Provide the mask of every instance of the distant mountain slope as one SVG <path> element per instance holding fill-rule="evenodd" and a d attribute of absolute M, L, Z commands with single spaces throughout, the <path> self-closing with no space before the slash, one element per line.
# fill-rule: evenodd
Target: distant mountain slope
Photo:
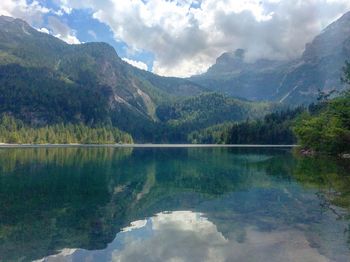
<path fill-rule="evenodd" d="M 263 100 L 274 101 L 278 101 L 290 104 L 296 104 L 309 103 L 315 100 L 318 94 L 319 89 L 325 91 L 333 89 L 342 90 L 344 87 L 340 80 L 345 60 L 350 59 L 350 11 L 323 30 L 306 48 L 301 58 L 291 61 L 258 60 L 251 63 L 245 62 L 244 55 L 244 50 L 239 49 L 232 53 L 225 53 L 217 59 L 216 63 L 204 74 L 189 79 L 212 90 L 223 92 L 233 96 L 258 101 Z"/>
<path fill-rule="evenodd" d="M 208 69 L 207 73 L 199 76 L 195 76 L 189 79 L 216 92 L 223 92 L 232 96 L 233 96 L 256 101 L 267 100 L 275 100 L 276 90 L 284 76 L 288 71 L 291 63 L 283 61 L 259 60 L 253 63 L 247 63 L 244 59 L 244 50 L 239 49 L 232 53 L 224 53 L 217 59 L 215 64 Z"/>
<path fill-rule="evenodd" d="M 40 126 L 58 123 L 83 123 L 94 126 L 104 124 L 111 124 L 131 134 L 137 142 L 164 142 L 168 141 L 185 142 L 186 132 L 202 128 L 228 120 L 239 121 L 251 116 L 254 107 L 251 103 L 221 96 L 217 94 L 198 95 L 207 89 L 189 80 L 171 77 L 161 77 L 146 71 L 135 68 L 120 59 L 112 47 L 104 43 L 89 43 L 78 45 L 70 45 L 50 35 L 38 32 L 22 20 L 1 16 L 0 21 L 0 114 L 7 113 L 34 126 Z M 178 115 L 174 118 L 164 115 L 164 105 L 170 108 L 175 108 Z"/>
<path fill-rule="evenodd" d="M 285 76 L 278 89 L 276 98 L 287 103 L 306 103 L 318 96 L 318 90 L 329 91 L 333 89 L 340 90 L 346 86 L 340 81 L 343 74 L 343 68 L 346 60 L 350 60 L 350 12 L 349 12 L 323 30 L 311 43 L 306 45 L 306 48 L 301 58 L 290 70 Z"/>
<path fill-rule="evenodd" d="M 191 132 L 229 121 L 240 122 L 249 118 L 254 119 L 262 117 L 268 112 L 273 111 L 273 105 L 269 103 L 244 101 L 230 97 L 217 93 L 204 93 L 198 96 L 192 97 L 170 104 L 163 104 L 158 107 L 156 113 L 158 117 L 165 125 L 165 129 L 161 133 L 166 134 L 173 142 L 187 141 L 187 137 Z M 163 140 L 161 136 L 159 140 Z"/>
<path fill-rule="evenodd" d="M 127 131 L 139 130 L 137 136 L 142 137 L 151 127 L 157 119 L 155 113 L 157 105 L 166 101 L 170 101 L 179 96 L 186 96 L 199 94 L 203 88 L 185 79 L 161 77 L 133 67 L 120 59 L 112 47 L 104 43 L 89 43 L 78 45 L 70 45 L 50 35 L 39 32 L 22 20 L 9 17 L 0 16 L 0 102 L 0 112 L 12 113 L 17 117 L 31 123 L 48 124 L 59 121 L 95 123 L 108 121 Z"/>

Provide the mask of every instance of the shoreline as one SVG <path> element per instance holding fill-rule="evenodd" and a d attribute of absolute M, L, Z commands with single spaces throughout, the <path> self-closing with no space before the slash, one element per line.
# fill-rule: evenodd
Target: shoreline
<path fill-rule="evenodd" d="M 70 147 L 102 147 L 125 148 L 295 148 L 300 146 L 298 145 L 264 145 L 234 144 L 236 145 L 230 144 L 11 144 L 1 143 L 0 148 L 50 148 L 59 147 L 63 148 Z"/>

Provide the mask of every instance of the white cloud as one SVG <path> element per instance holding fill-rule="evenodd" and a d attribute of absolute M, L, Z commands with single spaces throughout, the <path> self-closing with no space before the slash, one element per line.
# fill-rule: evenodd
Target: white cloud
<path fill-rule="evenodd" d="M 38 31 L 43 33 L 50 34 L 49 30 L 47 28 L 43 27 L 36 30 L 38 30 Z"/>
<path fill-rule="evenodd" d="M 150 219 L 134 222 L 127 228 L 118 233 L 115 239 L 106 249 L 97 251 L 76 249 L 64 249 L 58 254 L 46 257 L 42 260 L 49 262 L 60 261 L 71 261 L 78 257 L 83 261 L 103 255 L 111 258 L 112 261 L 223 261 L 323 261 L 330 260 L 316 248 L 312 246 L 305 232 L 292 227 L 285 226 L 281 228 L 275 228 L 271 230 L 261 231 L 254 225 L 250 225 L 238 229 L 240 233 L 230 232 L 229 238 L 224 236 L 216 225 L 201 214 L 188 211 L 178 211 L 174 212 L 160 213 Z"/>
<path fill-rule="evenodd" d="M 93 11 L 94 18 L 108 25 L 113 30 L 115 37 L 118 41 L 124 41 L 134 52 L 146 50 L 155 54 L 154 72 L 165 75 L 187 76 L 203 71 L 210 66 L 221 53 L 239 48 L 247 49 L 247 59 L 266 58 L 276 58 L 280 59 L 293 58 L 300 55 L 306 42 L 310 41 L 322 28 L 350 8 L 350 1 L 344 0 L 305 0 L 301 1 L 289 0 L 243 0 L 204 0 L 200 1 L 180 0 L 171 1 L 161 0 L 132 0 L 126 1 L 108 0 L 71 1 L 61 0 L 63 5 L 72 8 L 88 8 Z"/>
<path fill-rule="evenodd" d="M 32 24 L 41 24 L 42 22 L 42 16 L 50 12 L 50 9 L 47 8 L 43 6 L 37 1 L 33 1 L 29 3 L 25 0 L 1 0 L 0 7 L 0 15 L 11 16 L 16 18 L 20 18 L 25 20 Z"/>
<path fill-rule="evenodd" d="M 53 35 L 58 38 L 59 38 L 69 44 L 81 44 L 81 41 L 74 35 L 66 34 L 68 35 L 55 34 L 57 35 Z"/>
<path fill-rule="evenodd" d="M 95 31 L 91 30 L 88 30 L 88 34 L 94 38 L 95 39 L 97 39 L 97 35 Z"/>
<path fill-rule="evenodd" d="M 204 54 L 202 55 L 197 55 L 195 56 L 191 59 L 184 59 L 180 61 L 174 67 L 171 63 L 170 65 L 160 63 L 158 60 L 154 61 L 153 68 L 153 72 L 159 75 L 164 76 L 190 76 L 195 74 L 199 74 L 203 72 L 207 69 L 210 64 L 209 62 L 207 61 L 211 59 Z"/>
<path fill-rule="evenodd" d="M 76 34 L 75 30 L 72 30 L 71 28 L 56 17 L 52 16 L 48 16 L 48 23 L 47 27 L 49 28 L 51 33 L 56 37 L 61 39 L 69 44 L 79 44 L 81 43 L 77 37 L 76 38 Z"/>
<path fill-rule="evenodd" d="M 54 14 L 58 16 L 63 16 L 64 14 L 64 13 L 61 9 L 57 11 L 54 11 Z"/>
<path fill-rule="evenodd" d="M 67 14 L 71 14 L 72 10 L 73 9 L 66 6 L 61 6 L 62 13 L 63 12 Z"/>
<path fill-rule="evenodd" d="M 57 37 L 70 44 L 77 44 L 81 43 L 76 36 L 76 32 L 71 29 L 57 18 L 53 16 L 48 17 L 48 23 L 47 27 L 42 27 L 43 23 L 43 15 L 51 14 L 62 15 L 64 11 L 64 13 L 70 13 L 73 9 L 66 7 L 62 7 L 58 12 L 43 6 L 39 1 L 34 1 L 30 2 L 26 0 L 1 0 L 0 7 L 0 15 L 4 15 L 23 19 L 29 23 L 33 26 L 39 28 L 38 31 L 51 34 Z"/>
<path fill-rule="evenodd" d="M 61 5 L 60 12 L 70 14 L 73 9 L 88 9 L 97 20 L 108 25 L 113 32 L 116 40 L 124 42 L 128 45 L 129 53 L 146 51 L 155 55 L 154 72 L 164 75 L 186 76 L 205 71 L 223 52 L 232 51 L 238 48 L 245 48 L 247 59 L 267 58 L 282 59 L 294 58 L 300 55 L 305 45 L 327 25 L 350 8 L 349 0 L 251 0 L 171 0 L 89 0 L 85 1 L 75 0 L 53 0 Z M 23 16 L 35 12 L 43 13 L 48 11 L 35 1 L 29 4 L 24 0 L 2 0 L 0 10 L 9 13 L 20 12 Z M 69 34 L 55 33 L 63 39 L 72 42 L 78 42 L 73 30 Z"/>
<path fill-rule="evenodd" d="M 137 61 L 126 58 L 122 58 L 122 60 L 132 65 L 133 66 L 143 70 L 148 70 L 148 66 L 144 63 L 140 61 Z"/>

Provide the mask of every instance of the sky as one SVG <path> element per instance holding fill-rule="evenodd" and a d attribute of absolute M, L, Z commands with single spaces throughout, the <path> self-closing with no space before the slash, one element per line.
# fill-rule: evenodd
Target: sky
<path fill-rule="evenodd" d="M 239 48 L 245 49 L 247 62 L 263 58 L 284 60 L 296 58 L 302 54 L 305 44 L 309 42 L 328 25 L 350 9 L 350 0 L 344 0 L 0 0 L 0 14 L 23 19 L 39 31 L 51 34 L 71 44 L 76 44 L 95 41 L 106 42 L 113 46 L 120 57 L 127 62 L 142 69 L 166 76 L 186 77 L 205 72 L 223 52 L 232 52 Z"/>

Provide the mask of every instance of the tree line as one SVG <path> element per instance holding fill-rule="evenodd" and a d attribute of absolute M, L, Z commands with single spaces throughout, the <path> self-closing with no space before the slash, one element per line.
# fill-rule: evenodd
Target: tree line
<path fill-rule="evenodd" d="M 302 148 L 311 150 L 317 152 L 336 155 L 350 153 L 350 90 L 346 90 L 341 93 L 319 91 L 319 97 L 317 102 L 308 106 L 307 108 L 303 107 L 281 111 L 266 115 L 263 119 L 257 120 L 248 120 L 241 122 L 215 126 L 191 133 L 188 138 L 191 143 L 212 143 L 235 144 L 294 144 L 298 143 Z M 346 84 L 350 85 L 350 63 L 346 62 L 344 69 L 344 74 L 342 81 Z"/>
<path fill-rule="evenodd" d="M 21 121 L 7 114 L 3 114 L 0 119 L 0 143 L 23 144 L 69 144 L 73 143 L 90 144 L 103 144 L 126 143 L 133 143 L 132 137 L 128 134 L 112 126 L 102 126 L 90 127 L 83 124 L 63 124 L 63 123 L 40 127 L 35 128 L 27 125 Z"/>
<path fill-rule="evenodd" d="M 195 143 L 208 143 L 231 144 L 296 144 L 297 139 L 292 129 L 293 122 L 296 117 L 307 109 L 303 107 L 299 107 L 295 109 L 288 109 L 284 111 L 278 111 L 267 115 L 262 119 L 254 120 L 246 119 L 244 122 L 228 123 L 222 125 L 216 126 L 192 133 L 189 137 L 190 142 Z"/>
<path fill-rule="evenodd" d="M 298 138 L 299 144 L 304 148 L 311 149 L 318 152 L 323 152 L 329 154 L 335 154 L 350 153 L 350 92 L 348 91 L 340 96 L 331 100 L 322 102 L 315 107 L 299 116 L 293 128 L 294 132 Z"/>
<path fill-rule="evenodd" d="M 320 95 L 318 104 L 309 107 L 308 112 L 303 113 L 297 120 L 293 128 L 294 132 L 298 138 L 299 144 L 305 148 L 311 149 L 315 151 L 322 152 L 329 154 L 339 154 L 350 153 L 350 90 L 346 90 L 335 98 L 329 100 L 329 96 L 322 93 Z M 346 84 L 350 85 L 350 63 L 346 62 L 344 69 L 344 75 L 341 80 Z"/>

